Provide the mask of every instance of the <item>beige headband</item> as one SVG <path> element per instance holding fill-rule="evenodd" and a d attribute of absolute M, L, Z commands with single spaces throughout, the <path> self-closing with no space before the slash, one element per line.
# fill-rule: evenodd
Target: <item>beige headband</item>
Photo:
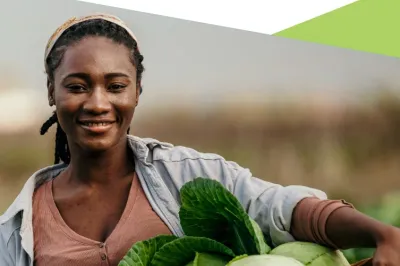
<path fill-rule="evenodd" d="M 66 30 L 72 26 L 85 21 L 99 19 L 105 20 L 113 23 L 125 29 L 134 40 L 138 43 L 137 39 L 133 33 L 124 22 L 120 19 L 118 17 L 106 14 L 95 14 L 91 15 L 85 16 L 79 18 L 73 17 L 68 20 L 63 24 L 53 33 L 48 42 L 46 46 L 44 60 L 46 64 L 46 62 L 47 58 L 55 44 L 60 37 Z"/>

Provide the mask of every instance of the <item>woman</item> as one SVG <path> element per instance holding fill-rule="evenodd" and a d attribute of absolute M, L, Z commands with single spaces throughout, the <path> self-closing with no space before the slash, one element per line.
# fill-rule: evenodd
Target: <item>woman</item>
<path fill-rule="evenodd" d="M 247 211 L 260 225 L 272 246 L 295 240 L 311 241 L 332 247 L 344 249 L 354 247 L 377 247 L 373 265 L 400 265 L 400 230 L 381 223 L 358 212 L 349 204 L 343 201 L 328 200 L 322 191 L 300 186 L 285 187 L 253 177 L 249 171 L 217 155 L 201 153 L 187 147 L 178 147 L 151 139 L 143 139 L 128 135 L 131 121 L 140 98 L 143 57 L 138 47 L 136 38 L 120 19 L 107 15 L 94 15 L 68 21 L 59 28 L 50 39 L 46 48 L 45 59 L 49 106 L 55 106 L 55 112 L 41 129 L 43 135 L 52 124 L 57 124 L 55 158 L 55 165 L 42 169 L 31 176 L 15 201 L 0 219 L 0 266 L 57 265 L 116 265 L 133 243 L 160 234 L 183 235 L 178 219 L 179 199 L 179 189 L 185 183 L 198 176 L 217 179 L 239 199 Z"/>

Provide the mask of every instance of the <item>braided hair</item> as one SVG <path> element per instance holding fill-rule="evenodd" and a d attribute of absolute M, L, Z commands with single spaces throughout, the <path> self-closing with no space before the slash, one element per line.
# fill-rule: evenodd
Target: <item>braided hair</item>
<path fill-rule="evenodd" d="M 144 66 L 142 65 L 143 57 L 139 51 L 137 43 L 129 34 L 125 29 L 115 24 L 105 20 L 99 19 L 95 19 L 93 20 L 85 21 L 72 26 L 63 33 L 58 40 L 47 58 L 45 65 L 45 68 L 48 80 L 54 84 L 54 72 L 60 65 L 64 54 L 68 47 L 89 36 L 96 36 L 108 38 L 119 44 L 125 45 L 131 52 L 131 62 L 136 66 L 137 85 L 140 89 L 140 94 L 142 91 L 141 82 L 142 74 L 144 70 Z M 70 153 L 66 135 L 59 123 L 56 112 L 54 111 L 53 115 L 43 124 L 40 130 L 40 134 L 43 135 L 47 132 L 52 125 L 57 124 L 57 127 L 55 141 L 55 153 L 54 164 L 58 164 L 60 160 L 67 164 L 70 164 Z"/>

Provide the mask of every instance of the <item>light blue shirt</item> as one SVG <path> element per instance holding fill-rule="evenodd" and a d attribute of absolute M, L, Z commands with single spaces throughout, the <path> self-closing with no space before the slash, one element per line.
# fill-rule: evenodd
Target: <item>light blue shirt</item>
<path fill-rule="evenodd" d="M 259 224 L 267 239 L 274 246 L 294 240 L 293 236 L 289 233 L 292 213 L 296 204 L 304 198 L 314 196 L 324 200 L 328 197 L 322 191 L 302 186 L 283 186 L 265 181 L 252 176 L 251 172 L 247 169 L 240 167 L 237 163 L 228 161 L 216 154 L 202 153 L 187 147 L 177 146 L 152 139 L 144 139 L 128 135 L 129 145 L 135 156 L 136 171 L 145 193 L 154 210 L 176 236 L 182 236 L 183 232 L 179 222 L 179 210 L 180 204 L 179 190 L 187 182 L 197 177 L 215 178 L 237 197 L 249 215 Z M 28 179 L 19 195 L 5 213 L 0 218 L 0 266 L 33 266 L 34 248 L 32 218 L 32 197 L 35 189 L 48 180 L 58 175 L 67 165 L 59 164 L 39 170 Z"/>

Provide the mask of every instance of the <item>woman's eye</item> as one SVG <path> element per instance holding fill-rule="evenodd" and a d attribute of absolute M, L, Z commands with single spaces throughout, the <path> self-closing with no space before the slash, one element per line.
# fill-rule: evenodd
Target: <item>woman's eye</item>
<path fill-rule="evenodd" d="M 80 85 L 70 85 L 72 86 L 68 86 L 68 89 L 73 92 L 82 92 L 86 90 L 84 86 Z"/>
<path fill-rule="evenodd" d="M 118 91 L 126 87 L 125 85 L 121 84 L 111 84 L 109 87 L 110 90 L 113 91 Z"/>

